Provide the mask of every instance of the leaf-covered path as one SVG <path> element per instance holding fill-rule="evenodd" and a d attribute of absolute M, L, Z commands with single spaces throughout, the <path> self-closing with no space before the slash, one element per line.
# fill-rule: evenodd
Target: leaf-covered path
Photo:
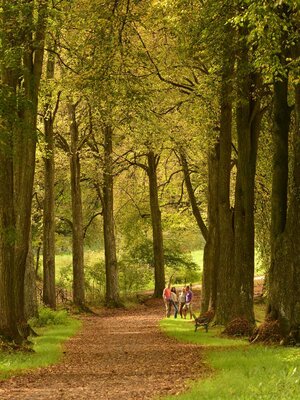
<path fill-rule="evenodd" d="M 199 377 L 208 372 L 201 356 L 201 348 L 190 344 L 181 344 L 161 333 L 158 326 L 159 319 L 163 316 L 163 305 L 161 300 L 151 300 L 146 305 L 134 310 L 101 311 L 98 316 L 86 316 L 82 318 L 83 325 L 79 333 L 65 344 L 65 356 L 60 364 L 46 368 L 39 369 L 25 375 L 18 376 L 0 383 L 0 399 L 42 400 L 51 399 L 116 399 L 121 400 L 144 399 L 152 399 L 160 395 L 174 394 L 184 390 L 187 380 Z"/>

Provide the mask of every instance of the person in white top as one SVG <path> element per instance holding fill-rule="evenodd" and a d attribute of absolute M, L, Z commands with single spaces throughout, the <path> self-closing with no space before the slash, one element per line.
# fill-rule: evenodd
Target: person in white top
<path fill-rule="evenodd" d="M 182 319 L 183 317 L 183 308 L 185 304 L 186 298 L 186 289 L 184 286 L 179 294 L 179 298 L 178 296 L 179 302 L 179 313 Z"/>
<path fill-rule="evenodd" d="M 178 310 L 178 305 L 177 307 L 178 300 L 177 296 L 176 289 L 175 287 L 172 287 L 171 292 L 171 297 L 170 302 L 172 307 L 173 305 L 174 309 L 174 316 L 175 320 L 177 318 Z"/>

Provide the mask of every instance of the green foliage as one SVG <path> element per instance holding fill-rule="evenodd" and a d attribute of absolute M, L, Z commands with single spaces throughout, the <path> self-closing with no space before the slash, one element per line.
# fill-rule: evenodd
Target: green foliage
<path fill-rule="evenodd" d="M 106 280 L 105 275 L 105 265 L 104 261 L 97 261 L 99 262 L 89 264 L 85 264 L 85 280 L 86 294 L 88 301 L 90 301 L 98 303 L 102 301 L 104 297 L 105 291 L 105 284 Z"/>
<path fill-rule="evenodd" d="M 55 311 L 47 307 L 41 307 L 39 310 L 38 317 L 36 317 L 32 318 L 29 322 L 31 326 L 36 327 L 44 327 L 50 325 L 67 325 L 69 322 L 69 318 L 68 314 L 66 310 L 63 310 Z"/>
<path fill-rule="evenodd" d="M 166 270 L 167 282 L 168 278 L 172 277 L 171 281 L 175 284 L 199 283 L 201 279 L 201 274 L 199 266 L 192 261 L 192 257 L 188 254 L 175 255 L 175 257 L 169 254 L 169 258 L 166 264 Z"/>
<path fill-rule="evenodd" d="M 294 83 L 299 82 L 299 56 L 293 59 L 292 55 L 293 49 L 299 40 L 299 29 L 298 25 L 299 17 L 299 2 L 294 0 L 281 0 L 269 2 L 262 0 L 258 0 L 254 2 L 244 1 L 244 5 L 237 16 L 232 19 L 236 27 L 247 27 L 248 31 L 248 41 L 252 49 L 253 55 L 253 64 L 259 71 L 263 72 L 263 77 L 265 82 L 270 83 L 275 80 L 279 80 L 290 71 L 293 73 L 293 79 Z"/>
<path fill-rule="evenodd" d="M 59 287 L 60 286 L 66 288 L 66 289 L 71 288 L 72 284 L 72 277 L 73 271 L 72 264 L 67 264 L 69 265 L 64 265 L 59 268 L 58 271 L 58 279 L 57 283 Z"/>
<path fill-rule="evenodd" d="M 119 264 L 119 280 L 121 293 L 125 293 L 126 294 L 132 292 L 136 292 L 143 289 L 149 287 L 150 283 L 153 283 L 153 272 L 148 265 L 142 264 L 133 263 L 129 260 L 121 260 Z"/>

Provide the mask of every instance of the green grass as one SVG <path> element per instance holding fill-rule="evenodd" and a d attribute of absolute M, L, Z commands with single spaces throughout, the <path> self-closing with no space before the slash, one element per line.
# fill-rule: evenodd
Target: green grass
<path fill-rule="evenodd" d="M 199 267 L 200 265 L 200 269 L 202 272 L 203 264 L 203 249 L 199 250 L 195 250 L 191 252 L 192 258 L 194 263 L 196 263 Z"/>
<path fill-rule="evenodd" d="M 55 256 L 55 265 L 58 273 L 63 267 L 69 266 L 67 265 L 72 265 L 72 254 L 70 253 L 67 253 L 63 254 L 59 254 Z"/>
<path fill-rule="evenodd" d="M 166 318 L 160 321 L 160 326 L 163 332 L 164 332 L 169 336 L 174 338 L 180 341 L 185 342 L 207 346 L 215 347 L 216 346 L 227 347 L 246 345 L 249 343 L 245 340 L 239 339 L 232 340 L 225 337 L 219 337 L 222 329 L 219 327 L 210 328 L 206 333 L 203 327 L 198 328 L 196 334 L 194 331 L 194 322 L 188 319 L 176 319 L 172 318 Z"/>
<path fill-rule="evenodd" d="M 55 261 L 57 276 L 58 276 L 60 270 L 65 267 L 71 265 L 72 265 L 72 254 L 70 253 L 66 253 L 62 254 L 57 254 L 55 257 Z M 87 249 L 85 249 L 84 259 L 85 263 L 85 264 L 89 264 L 92 265 L 104 259 L 104 252 L 102 251 L 95 251 Z M 41 259 L 41 264 L 42 262 L 42 257 Z"/>
<path fill-rule="evenodd" d="M 218 337 L 218 329 L 211 329 L 207 334 L 202 330 L 194 334 L 193 325 L 190 321 L 170 320 L 165 319 L 161 321 L 161 330 L 181 341 L 197 343 L 205 348 L 205 357 L 214 372 L 209 378 L 192 383 L 188 392 L 178 396 L 163 397 L 167 400 L 175 399 L 182 400 L 289 400 L 298 400 L 300 396 L 300 348 L 268 347 L 257 345 L 249 345 L 246 341 L 226 339 Z"/>
<path fill-rule="evenodd" d="M 65 325 L 58 325 L 35 329 L 40 336 L 29 339 L 34 343 L 34 352 L 30 353 L 24 352 L 16 352 L 12 353 L 0 352 L 0 380 L 6 379 L 12 375 L 20 374 L 24 371 L 40 367 L 44 367 L 58 362 L 62 355 L 63 347 L 63 343 L 77 332 L 81 324 L 79 321 L 69 317 Z"/>

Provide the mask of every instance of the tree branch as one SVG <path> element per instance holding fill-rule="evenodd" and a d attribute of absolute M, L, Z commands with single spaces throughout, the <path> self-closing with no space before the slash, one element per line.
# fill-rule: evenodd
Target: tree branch
<path fill-rule="evenodd" d="M 151 63 L 154 67 L 157 74 L 160 80 L 173 86 L 182 89 L 184 89 L 184 93 L 189 94 L 194 91 L 194 84 L 193 86 L 179 83 L 163 77 L 159 69 L 153 59 L 141 35 L 136 27 L 134 27 L 135 30 L 142 44 Z"/>
<path fill-rule="evenodd" d="M 86 226 L 84 227 L 83 232 L 83 238 L 87 237 L 86 236 L 87 231 L 92 222 L 97 216 L 102 215 L 103 215 L 103 211 L 99 212 L 98 212 L 93 215 L 90 219 Z"/>

